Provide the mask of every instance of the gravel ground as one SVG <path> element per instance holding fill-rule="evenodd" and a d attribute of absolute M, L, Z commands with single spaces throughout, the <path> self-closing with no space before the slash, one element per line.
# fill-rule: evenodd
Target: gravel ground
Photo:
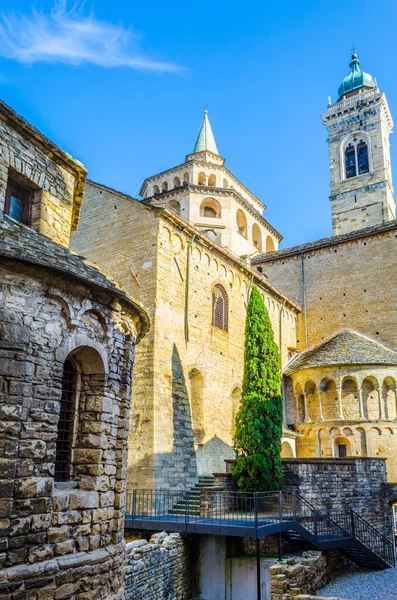
<path fill-rule="evenodd" d="M 342 573 L 334 579 L 334 581 L 318 592 L 318 595 L 326 597 L 338 597 L 344 600 L 397 600 L 397 568 L 391 568 L 383 571 L 359 571 L 355 570 Z"/>

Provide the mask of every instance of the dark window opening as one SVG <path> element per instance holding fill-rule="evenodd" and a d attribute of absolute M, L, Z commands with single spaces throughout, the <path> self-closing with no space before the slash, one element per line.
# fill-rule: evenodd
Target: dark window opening
<path fill-rule="evenodd" d="M 346 444 L 338 444 L 337 449 L 338 447 L 338 456 L 339 458 L 343 458 L 347 457 L 347 448 Z"/>
<path fill-rule="evenodd" d="M 349 144 L 346 149 L 345 152 L 345 160 L 346 178 L 348 178 L 355 177 L 357 173 L 356 172 L 356 168 L 355 149 L 353 145 Z"/>
<path fill-rule="evenodd" d="M 362 139 L 357 146 L 357 154 L 358 170 L 359 174 L 369 173 L 369 169 L 368 146 Z"/>
<path fill-rule="evenodd" d="M 32 198 L 33 196 L 32 191 L 10 177 L 9 176 L 7 184 L 5 207 L 5 214 L 22 223 L 28 226 L 31 226 L 31 218 Z"/>
<path fill-rule="evenodd" d="M 73 364 L 70 360 L 66 360 L 64 366 L 62 382 L 62 388 L 60 412 L 58 424 L 58 433 L 56 443 L 55 476 L 55 481 L 67 481 L 70 477 L 71 458 L 72 448 L 75 407 L 77 373 Z"/>
<path fill-rule="evenodd" d="M 228 331 L 228 298 L 226 292 L 223 287 L 219 284 L 214 286 L 212 294 L 212 324 L 217 327 L 225 331 Z"/>

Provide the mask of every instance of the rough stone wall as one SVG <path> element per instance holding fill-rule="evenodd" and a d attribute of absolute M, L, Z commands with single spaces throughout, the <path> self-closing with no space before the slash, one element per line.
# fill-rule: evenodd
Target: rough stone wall
<path fill-rule="evenodd" d="M 314 594 L 329 582 L 329 578 L 326 559 L 322 552 L 313 551 L 303 552 L 302 557 L 298 559 L 294 558 L 287 559 L 284 563 L 274 565 L 270 567 L 270 578 L 271 600 L 295 600 L 297 596 L 305 594 Z"/>
<path fill-rule="evenodd" d="M 152 536 L 149 542 L 142 540 L 127 543 L 126 550 L 126 560 L 125 577 L 126 599 L 132 600 L 190 600 L 192 596 L 192 567 L 191 540 L 176 533 L 167 534 L 163 532 Z"/>
<path fill-rule="evenodd" d="M 53 157 L 46 153 L 7 123 L 0 118 L 0 212 L 4 207 L 8 177 L 9 175 L 18 180 L 32 191 L 33 196 L 32 213 L 32 228 L 36 231 L 42 233 L 61 244 L 68 246 L 72 221 L 73 205 L 79 170 L 85 172 L 83 166 L 76 163 L 76 170 L 64 164 L 55 161 Z M 72 163 L 72 159 L 68 157 Z"/>
<path fill-rule="evenodd" d="M 385 535 L 389 535 L 390 519 L 386 494 L 386 467 L 384 459 L 368 458 L 351 458 L 345 459 L 283 459 L 283 475 L 284 479 L 283 490 L 295 489 L 307 500 L 317 508 L 324 509 L 352 509 L 373 525 L 379 531 Z"/>
<path fill-rule="evenodd" d="M 136 329 L 132 307 L 126 301 L 117 299 L 111 291 L 96 286 L 95 295 L 89 285 L 67 275 L 67 250 L 58 267 L 64 275 L 22 262 L 21 250 L 16 261 L 2 258 L 0 270 L 0 295 L 2 308 L 0 312 L 0 497 L 0 596 L 35 599 L 68 598 L 86 600 L 94 598 L 110 599 L 123 597 L 124 559 L 123 520 L 124 516 L 128 419 Z M 54 467 L 64 360 L 71 356 L 78 371 L 77 399 L 70 482 L 54 484 Z M 27 239 L 36 238 L 35 255 L 40 255 L 40 236 L 27 232 Z M 7 243 L 7 232 L 2 231 L 2 253 Z M 20 246 L 28 254 L 29 250 L 21 241 Z M 27 229 L 14 224 L 22 233 Z"/>
<path fill-rule="evenodd" d="M 188 245 L 194 233 L 187 225 L 129 198 L 96 185 L 89 185 L 83 206 L 78 230 L 72 239 L 72 247 L 112 273 L 128 292 L 142 300 L 149 309 L 154 321 L 152 332 L 137 349 L 134 380 L 134 399 L 131 413 L 129 487 L 134 488 L 191 486 L 199 475 L 224 470 L 224 459 L 233 457 L 232 443 L 233 423 L 238 407 L 238 391 L 242 385 L 244 334 L 247 297 L 252 273 L 198 234 L 190 247 L 190 272 L 187 284 L 187 261 Z M 272 321 L 276 342 L 280 341 L 280 312 L 283 361 L 287 360 L 289 348 L 295 347 L 297 310 L 284 299 L 268 286 L 264 278 L 259 277 L 255 282 L 261 290 Z M 229 300 L 229 329 L 227 333 L 211 325 L 211 294 L 214 283 L 223 284 Z M 194 378 L 198 375 L 202 378 L 202 392 L 193 398 Z M 185 341 L 185 316 L 187 287 L 189 340 Z M 133 265 L 136 279 L 130 274 Z"/>

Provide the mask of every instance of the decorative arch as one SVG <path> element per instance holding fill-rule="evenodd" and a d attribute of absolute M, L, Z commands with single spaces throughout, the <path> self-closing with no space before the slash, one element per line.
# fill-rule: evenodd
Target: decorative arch
<path fill-rule="evenodd" d="M 166 181 L 165 180 L 162 184 L 162 189 L 163 193 L 164 191 L 168 191 L 168 182 Z"/>
<path fill-rule="evenodd" d="M 179 177 L 177 176 L 175 176 L 173 180 L 173 182 L 174 188 L 179 187 L 181 186 L 181 182 Z"/>
<path fill-rule="evenodd" d="M 182 214 L 181 213 L 181 205 L 179 201 L 174 199 L 173 199 L 167 205 L 171 212 L 175 213 L 178 215 Z"/>
<path fill-rule="evenodd" d="M 211 186 L 215 187 L 216 185 L 216 178 L 215 174 L 211 174 L 208 179 L 208 185 Z"/>
<path fill-rule="evenodd" d="M 225 177 L 223 180 L 223 186 L 224 188 L 228 188 L 229 187 L 229 183 L 227 179 Z"/>
<path fill-rule="evenodd" d="M 253 245 L 257 248 L 259 252 L 262 252 L 262 236 L 261 231 L 257 223 L 254 223 L 252 229 L 252 239 Z"/>
<path fill-rule="evenodd" d="M 212 325 L 227 332 L 228 330 L 228 297 L 225 288 L 221 284 L 217 284 L 213 286 L 212 295 Z"/>
<path fill-rule="evenodd" d="M 187 173 L 184 173 L 183 180 L 184 184 L 189 184 L 190 180 L 189 173 L 185 172 Z"/>
<path fill-rule="evenodd" d="M 275 245 L 273 239 L 269 234 L 266 238 L 266 252 L 271 252 L 275 251 Z"/>
<path fill-rule="evenodd" d="M 357 427 L 356 432 L 356 434 L 358 438 L 359 454 L 362 456 L 367 456 L 368 454 L 366 433 L 363 427 Z"/>
<path fill-rule="evenodd" d="M 345 419 L 350 420 L 359 420 L 361 415 L 360 414 L 360 408 L 359 393 L 357 381 L 353 376 L 348 375 L 343 378 L 342 383 L 341 389 L 342 399 L 342 411 Z"/>
<path fill-rule="evenodd" d="M 198 175 L 198 185 L 206 185 L 206 174 L 204 172 L 200 172 Z"/>
<path fill-rule="evenodd" d="M 286 440 L 284 440 L 282 444 L 281 457 L 284 458 L 294 458 L 294 451 L 292 446 L 290 442 Z"/>
<path fill-rule="evenodd" d="M 214 198 L 205 198 L 202 202 L 200 206 L 200 216 L 210 218 L 221 218 L 221 206 L 219 202 Z"/>
<path fill-rule="evenodd" d="M 160 190 L 158 185 L 154 185 L 152 191 L 152 195 L 156 195 L 160 194 Z"/>
<path fill-rule="evenodd" d="M 322 380 L 320 386 L 320 392 L 322 396 L 322 406 L 323 416 L 325 421 L 331 421 L 339 418 L 339 402 L 337 389 L 335 380 L 327 377 Z"/>
<path fill-rule="evenodd" d="M 247 238 L 247 219 L 245 213 L 240 209 L 238 209 L 236 215 L 236 221 L 238 229 L 238 231 L 243 237 Z"/>
<path fill-rule="evenodd" d="M 384 379 L 382 386 L 382 400 L 384 407 L 384 412 L 386 419 L 393 420 L 397 418 L 397 398 L 396 396 L 397 386 L 395 378 L 391 376 L 389 376 Z"/>
<path fill-rule="evenodd" d="M 194 368 L 189 372 L 191 407 L 193 430 L 195 443 L 202 444 L 205 435 L 204 424 L 204 377 L 198 369 Z"/>
<path fill-rule="evenodd" d="M 296 412 L 297 422 L 304 422 L 305 420 L 305 401 L 303 392 L 300 384 L 298 383 L 295 388 L 296 408 Z"/>
<path fill-rule="evenodd" d="M 307 407 L 308 413 L 307 417 L 309 417 L 311 421 L 319 421 L 320 417 L 319 400 L 317 386 L 313 380 L 308 380 L 305 384 L 304 388 L 304 392 L 307 400 Z"/>
<path fill-rule="evenodd" d="M 334 458 L 345 458 L 351 455 L 351 444 L 350 440 L 346 437 L 337 437 L 334 441 Z"/>
<path fill-rule="evenodd" d="M 89 346 L 79 346 L 70 351 L 62 364 L 60 409 L 57 427 L 57 437 L 55 443 L 55 463 L 54 480 L 61 482 L 75 478 L 74 467 L 74 456 L 75 452 L 86 447 L 86 439 L 84 425 L 84 421 L 92 420 L 94 416 L 98 417 L 105 393 L 105 365 L 98 351 Z M 93 403 L 95 407 L 95 416 L 92 407 Z"/>
<path fill-rule="evenodd" d="M 345 137 L 341 144 L 340 149 L 341 175 L 341 179 L 347 179 L 370 172 L 372 169 L 372 164 L 371 141 L 370 137 L 366 132 L 358 131 L 351 133 Z"/>
<path fill-rule="evenodd" d="M 375 376 L 368 376 L 363 379 L 361 387 L 362 391 L 362 397 L 364 417 L 369 420 L 376 420 L 380 418 L 379 388 L 379 384 Z"/>

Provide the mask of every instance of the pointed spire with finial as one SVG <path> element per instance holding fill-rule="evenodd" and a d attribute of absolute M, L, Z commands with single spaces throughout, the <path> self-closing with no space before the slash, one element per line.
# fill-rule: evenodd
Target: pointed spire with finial
<path fill-rule="evenodd" d="M 208 112 L 205 108 L 203 118 L 198 136 L 192 153 L 207 151 L 217 155 L 219 154 L 214 137 L 208 116 Z"/>

